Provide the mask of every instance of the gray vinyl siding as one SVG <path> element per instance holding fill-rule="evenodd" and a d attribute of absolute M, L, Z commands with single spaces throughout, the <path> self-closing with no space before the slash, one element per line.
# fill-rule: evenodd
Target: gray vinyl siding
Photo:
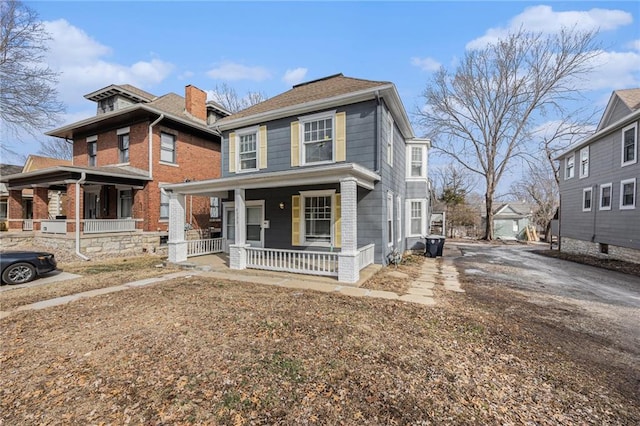
<path fill-rule="evenodd" d="M 376 118 L 376 105 L 374 101 L 369 101 L 335 108 L 336 112 L 346 112 L 346 162 L 356 163 L 371 170 L 375 169 L 376 150 L 375 146 Z M 305 115 L 297 115 L 260 124 L 267 126 L 267 168 L 253 173 L 271 172 L 282 171 L 304 167 L 291 167 L 291 123 L 297 120 Z M 236 176 L 236 173 L 229 173 L 229 135 L 232 131 L 225 131 L 223 135 L 222 148 L 222 177 Z M 320 113 L 324 111 L 316 111 Z"/>
<path fill-rule="evenodd" d="M 624 103 L 618 100 L 615 106 L 611 111 L 607 121 L 603 123 L 602 128 L 604 128 L 622 119 L 626 116 L 632 112 Z"/>
<path fill-rule="evenodd" d="M 621 131 L 616 131 L 590 144 L 589 177 L 579 179 L 579 153 L 576 157 L 576 172 L 574 178 L 566 180 L 561 179 L 560 187 L 561 201 L 561 236 L 582 240 L 640 249 L 640 202 L 639 198 L 640 175 L 640 161 L 632 165 L 621 167 L 622 144 Z M 635 209 L 627 210 L 620 210 L 620 181 L 636 177 Z M 611 210 L 599 210 L 601 184 L 612 184 Z M 592 188 L 592 211 L 582 212 L 583 188 Z M 563 177 L 565 165 L 564 158 L 561 165 L 561 172 Z"/>

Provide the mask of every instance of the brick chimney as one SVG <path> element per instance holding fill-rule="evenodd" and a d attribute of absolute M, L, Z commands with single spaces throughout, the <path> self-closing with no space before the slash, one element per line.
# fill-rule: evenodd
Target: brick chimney
<path fill-rule="evenodd" d="M 206 122 L 207 117 L 206 106 L 206 93 L 200 89 L 192 85 L 187 85 L 185 88 L 185 106 L 187 113 L 188 113 L 197 119 L 199 119 Z"/>

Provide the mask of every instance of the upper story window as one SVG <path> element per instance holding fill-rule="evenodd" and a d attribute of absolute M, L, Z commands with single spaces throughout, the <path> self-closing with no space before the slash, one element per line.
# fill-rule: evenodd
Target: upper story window
<path fill-rule="evenodd" d="M 636 193 L 636 179 L 632 178 L 621 181 L 620 188 L 620 209 L 635 209 Z"/>
<path fill-rule="evenodd" d="M 97 164 L 97 136 L 91 136 L 86 139 L 87 143 L 88 166 L 96 166 Z"/>
<path fill-rule="evenodd" d="M 600 197 L 599 210 L 611 210 L 612 183 L 602 184 L 600 187 Z"/>
<path fill-rule="evenodd" d="M 119 158 L 120 163 L 129 163 L 129 130 L 130 132 L 129 126 L 125 128 L 119 129 L 117 131 L 118 140 Z"/>
<path fill-rule="evenodd" d="M 407 154 L 408 162 L 407 168 L 408 170 L 407 177 L 416 179 L 417 178 L 427 178 L 427 147 L 423 145 L 408 145 L 408 150 Z"/>
<path fill-rule="evenodd" d="M 583 191 L 583 202 L 582 211 L 591 211 L 592 197 L 592 188 L 584 188 Z"/>
<path fill-rule="evenodd" d="M 623 129 L 622 134 L 622 166 L 625 166 L 637 163 L 638 149 L 637 124 L 635 123 Z"/>
<path fill-rule="evenodd" d="M 393 153 L 393 130 L 394 126 L 393 119 L 390 112 L 384 109 L 383 120 L 385 132 L 385 143 L 387 151 L 387 163 L 392 166 L 394 162 Z"/>
<path fill-rule="evenodd" d="M 588 177 L 589 173 L 589 148 L 588 146 L 583 148 L 580 151 L 580 169 L 579 173 L 581 179 L 582 178 Z"/>
<path fill-rule="evenodd" d="M 161 132 L 161 148 L 160 161 L 170 163 L 176 163 L 176 139 L 175 135 L 170 134 Z"/>
<path fill-rule="evenodd" d="M 571 154 L 570 156 L 566 158 L 565 167 L 565 179 L 569 179 L 574 177 L 575 169 L 575 154 Z"/>
<path fill-rule="evenodd" d="M 334 150 L 333 113 L 328 114 L 323 114 L 305 117 L 300 119 L 302 133 L 301 143 L 303 164 L 324 163 L 333 161 Z"/>
<path fill-rule="evenodd" d="M 115 107 L 115 101 L 113 96 L 106 98 L 99 101 L 99 111 L 100 113 L 104 113 L 114 111 Z"/>
<path fill-rule="evenodd" d="M 258 166 L 258 147 L 257 128 L 248 133 L 242 134 L 238 133 L 238 149 L 239 171 L 257 170 Z"/>

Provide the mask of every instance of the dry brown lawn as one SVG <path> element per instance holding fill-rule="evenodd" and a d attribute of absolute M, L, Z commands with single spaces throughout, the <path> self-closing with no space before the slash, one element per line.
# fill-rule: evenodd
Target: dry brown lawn
<path fill-rule="evenodd" d="M 437 307 L 201 278 L 195 276 L 92 298 L 45 310 L 15 313 L 0 321 L 0 424 L 230 424 L 411 425 L 428 424 L 640 424 L 640 369 L 588 355 L 605 352 L 612 343 L 571 328 L 570 321 L 581 321 L 575 312 L 566 324 L 555 320 L 552 306 L 544 315 L 520 293 L 484 284 L 465 283 L 466 294 L 450 294 L 437 289 Z M 117 271 L 94 273 L 94 281 L 110 280 Z"/>

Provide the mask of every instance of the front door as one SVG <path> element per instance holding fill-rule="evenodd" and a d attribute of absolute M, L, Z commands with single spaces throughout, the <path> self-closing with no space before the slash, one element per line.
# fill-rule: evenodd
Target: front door
<path fill-rule="evenodd" d="M 246 243 L 253 247 L 264 247 L 264 232 L 262 228 L 262 224 L 264 219 L 264 205 L 262 201 L 246 201 Z M 223 231 L 225 243 L 225 251 L 228 252 L 228 246 L 235 243 L 235 208 L 233 203 L 224 203 L 224 218 Z"/>

